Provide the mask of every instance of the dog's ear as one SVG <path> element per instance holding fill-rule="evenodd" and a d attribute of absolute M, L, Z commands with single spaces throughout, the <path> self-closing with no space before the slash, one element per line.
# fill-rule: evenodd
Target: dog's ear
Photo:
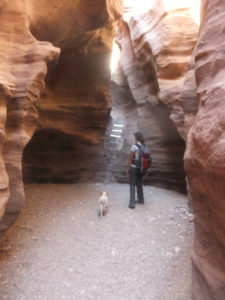
<path fill-rule="evenodd" d="M 107 191 L 106 193 L 107 197 L 109 197 L 109 193 Z"/>
<path fill-rule="evenodd" d="M 99 196 L 102 196 L 103 194 L 103 192 L 101 192 L 100 191 Z"/>

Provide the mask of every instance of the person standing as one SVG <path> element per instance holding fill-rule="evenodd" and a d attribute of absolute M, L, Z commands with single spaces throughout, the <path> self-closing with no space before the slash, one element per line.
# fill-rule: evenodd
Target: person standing
<path fill-rule="evenodd" d="M 140 150 L 145 144 L 144 138 L 142 132 L 138 131 L 134 133 L 134 134 L 136 142 L 131 146 L 130 153 L 128 161 L 127 170 L 127 175 L 129 176 L 130 182 L 130 199 L 129 208 L 133 209 L 134 207 L 135 209 L 135 185 L 137 189 L 137 203 L 144 204 L 144 200 L 143 189 L 142 180 L 143 174 L 142 169 L 138 162 L 139 160 L 139 154 Z"/>

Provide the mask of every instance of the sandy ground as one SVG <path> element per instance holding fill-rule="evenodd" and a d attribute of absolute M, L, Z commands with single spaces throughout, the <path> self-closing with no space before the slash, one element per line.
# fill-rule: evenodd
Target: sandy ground
<path fill-rule="evenodd" d="M 22 213 L 15 224 L 7 233 L 1 242 L 0 251 L 0 299 L 15 300 L 34 300 L 38 299 L 47 300 L 69 299 L 88 300 L 139 300 L 191 300 L 191 268 L 190 255 L 193 236 L 193 223 L 187 211 L 187 198 L 183 195 L 157 188 L 145 187 L 146 205 L 137 205 L 134 210 L 127 208 L 129 192 L 127 185 L 114 184 L 106 185 L 110 195 L 110 206 L 108 214 L 101 220 L 98 215 L 98 196 L 102 188 L 101 184 L 47 185 L 32 184 L 25 187 L 26 200 Z"/>

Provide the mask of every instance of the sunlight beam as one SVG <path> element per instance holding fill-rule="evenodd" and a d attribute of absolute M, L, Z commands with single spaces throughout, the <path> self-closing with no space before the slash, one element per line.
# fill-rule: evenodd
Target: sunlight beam
<path fill-rule="evenodd" d="M 120 59 L 121 53 L 120 49 L 116 42 L 115 41 L 114 39 L 113 42 L 113 46 L 111 60 L 110 66 L 111 72 L 112 75 L 114 73 L 118 65 Z"/>

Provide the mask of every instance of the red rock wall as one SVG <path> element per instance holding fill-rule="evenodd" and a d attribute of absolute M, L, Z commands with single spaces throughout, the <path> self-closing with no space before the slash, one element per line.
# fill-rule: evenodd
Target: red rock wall
<path fill-rule="evenodd" d="M 112 105 L 109 86 L 110 78 L 110 62 L 114 29 L 114 21 L 121 16 L 122 9 L 121 1 L 100 1 L 76 1 L 72 4 L 70 0 L 66 5 L 60 1 L 43 2 L 37 14 L 32 18 L 31 29 L 34 35 L 39 39 L 48 40 L 61 49 L 61 54 L 58 65 L 54 70 L 49 72 L 46 81 L 46 88 L 40 100 L 40 116 L 38 124 L 38 131 L 24 152 L 23 167 L 23 177 L 26 182 L 36 181 L 67 182 L 75 182 L 85 180 L 95 180 L 103 167 L 105 163 L 103 145 L 103 140 L 106 126 L 109 121 L 109 116 Z M 66 25 L 60 21 L 58 13 L 66 20 Z M 55 14 L 47 14 L 50 10 L 55 10 Z M 40 6 L 35 1 L 33 7 Z"/>
<path fill-rule="evenodd" d="M 190 113 L 196 113 L 196 91 L 193 80 L 193 64 L 189 67 L 188 77 L 187 72 L 193 49 L 197 40 L 198 28 L 192 18 L 188 7 L 177 8 L 167 11 L 162 1 L 158 0 L 150 3 L 145 11 L 139 13 L 135 10 L 125 10 L 124 21 L 120 23 L 116 37 L 117 42 L 120 46 L 121 50 L 120 66 L 111 79 L 114 81 L 113 92 L 113 100 L 119 107 L 122 103 L 126 104 L 133 101 L 136 106 L 136 113 L 135 118 L 127 119 L 127 143 L 131 144 L 133 140 L 132 132 L 138 128 L 142 130 L 151 149 L 154 161 L 152 167 L 145 180 L 148 183 L 170 188 L 185 189 L 185 176 L 183 168 L 183 158 L 185 147 L 184 141 L 186 137 L 187 123 L 190 119 Z M 121 91 L 129 89 L 131 96 L 129 101 Z M 122 180 L 122 169 L 119 164 L 117 177 Z M 125 144 L 123 151 L 129 152 L 129 146 Z M 183 94 L 183 87 L 185 83 L 187 92 Z M 129 115 L 128 108 L 123 115 Z M 131 105 L 131 115 L 134 108 Z M 119 94 L 122 98 L 118 101 Z M 188 99 L 189 91 L 192 91 Z M 186 102 L 190 104 L 185 106 Z"/>
<path fill-rule="evenodd" d="M 9 0 L 0 2 L 0 220 L 0 232 L 4 232 L 15 219 L 20 211 L 24 198 L 22 178 L 22 154 L 24 163 L 24 177 L 26 181 L 61 181 L 92 180 L 101 166 L 107 164 L 102 151 L 105 128 L 108 122 L 111 103 L 109 88 L 109 63 L 113 34 L 113 22 L 121 16 L 122 10 L 121 1 L 103 0 L 92 1 L 88 0 L 65 1 L 55 0 Z M 164 186 L 174 186 L 184 185 L 184 174 L 182 170 L 182 157 L 184 145 L 177 132 L 186 141 L 185 165 L 195 216 L 195 236 L 193 254 L 193 299 L 200 300 L 225 299 L 225 172 L 224 145 L 225 137 L 224 110 L 224 57 L 223 53 L 224 37 L 225 2 L 220 0 L 202 0 L 202 12 L 201 33 L 191 61 L 190 56 L 196 41 L 197 29 L 185 8 L 166 12 L 161 1 L 156 0 L 148 11 L 141 15 L 130 15 L 120 24 L 117 39 L 123 52 L 119 72 L 120 80 L 111 86 L 118 107 L 122 110 L 128 125 L 128 133 L 120 157 L 114 165 L 112 170 L 117 180 L 124 181 L 124 165 L 129 147 L 133 140 L 132 132 L 138 128 L 142 129 L 153 151 L 154 163 L 149 176 L 150 182 L 163 182 Z M 104 177 L 105 168 L 100 178 Z"/>
<path fill-rule="evenodd" d="M 198 300 L 221 300 L 225 299 L 225 183 L 225 158 L 224 154 L 225 150 L 225 125 L 224 121 L 225 101 L 225 74 L 224 63 L 225 59 L 224 50 L 225 42 L 224 33 L 225 5 L 224 1 L 214 0 L 209 0 L 208 2 L 204 1 L 202 19 L 201 31 L 195 53 L 195 72 L 197 87 L 197 93 L 199 104 L 198 111 L 191 129 L 188 136 L 185 157 L 185 167 L 188 178 L 190 192 L 192 196 L 195 216 L 195 233 L 194 246 L 192 258 L 193 262 L 193 299 Z"/>
<path fill-rule="evenodd" d="M 85 144 L 94 145 L 99 144 L 107 121 L 111 106 L 111 100 L 109 96 L 109 61 L 113 32 L 113 21 L 121 15 L 122 9 L 121 1 L 100 0 L 96 1 L 43 1 L 10 0 L 1 2 L 0 7 L 0 65 L 0 113 L 1 117 L 0 162 L 1 171 L 0 176 L 1 197 L 0 208 L 0 232 L 5 231 L 16 218 L 21 208 L 24 198 L 22 176 L 22 155 L 24 159 L 24 166 L 25 178 L 29 181 L 39 178 L 46 180 L 55 176 L 73 178 L 78 169 L 70 170 L 71 156 L 84 167 L 85 156 L 79 156 L 88 149 L 86 158 L 93 159 L 93 154 Z M 30 151 L 23 153 L 26 146 L 35 132 L 35 135 L 28 147 Z M 64 160 L 60 161 L 59 154 L 66 159 L 67 166 Z M 54 67 L 61 52 L 57 67 Z M 44 92 L 45 82 L 45 76 L 47 85 Z M 46 139 L 49 143 L 47 149 Z"/>
<path fill-rule="evenodd" d="M 47 73 L 47 64 L 56 61 L 60 51 L 47 42 L 39 42 L 30 34 L 26 12 L 26 6 L 25 1 L 14 1 L 10 0 L 1 2 L 0 11 L 0 45 L 1 49 L 0 62 L 1 110 L 1 157 L 0 161 L 1 167 L 0 177 L 1 187 L 0 217 L 4 216 L 0 224 L 0 231 L 4 231 L 14 220 L 21 208 L 24 197 L 22 178 L 22 166 L 21 161 L 24 148 L 31 138 L 36 128 L 38 116 L 38 101 L 40 94 L 44 87 L 44 79 Z"/>

